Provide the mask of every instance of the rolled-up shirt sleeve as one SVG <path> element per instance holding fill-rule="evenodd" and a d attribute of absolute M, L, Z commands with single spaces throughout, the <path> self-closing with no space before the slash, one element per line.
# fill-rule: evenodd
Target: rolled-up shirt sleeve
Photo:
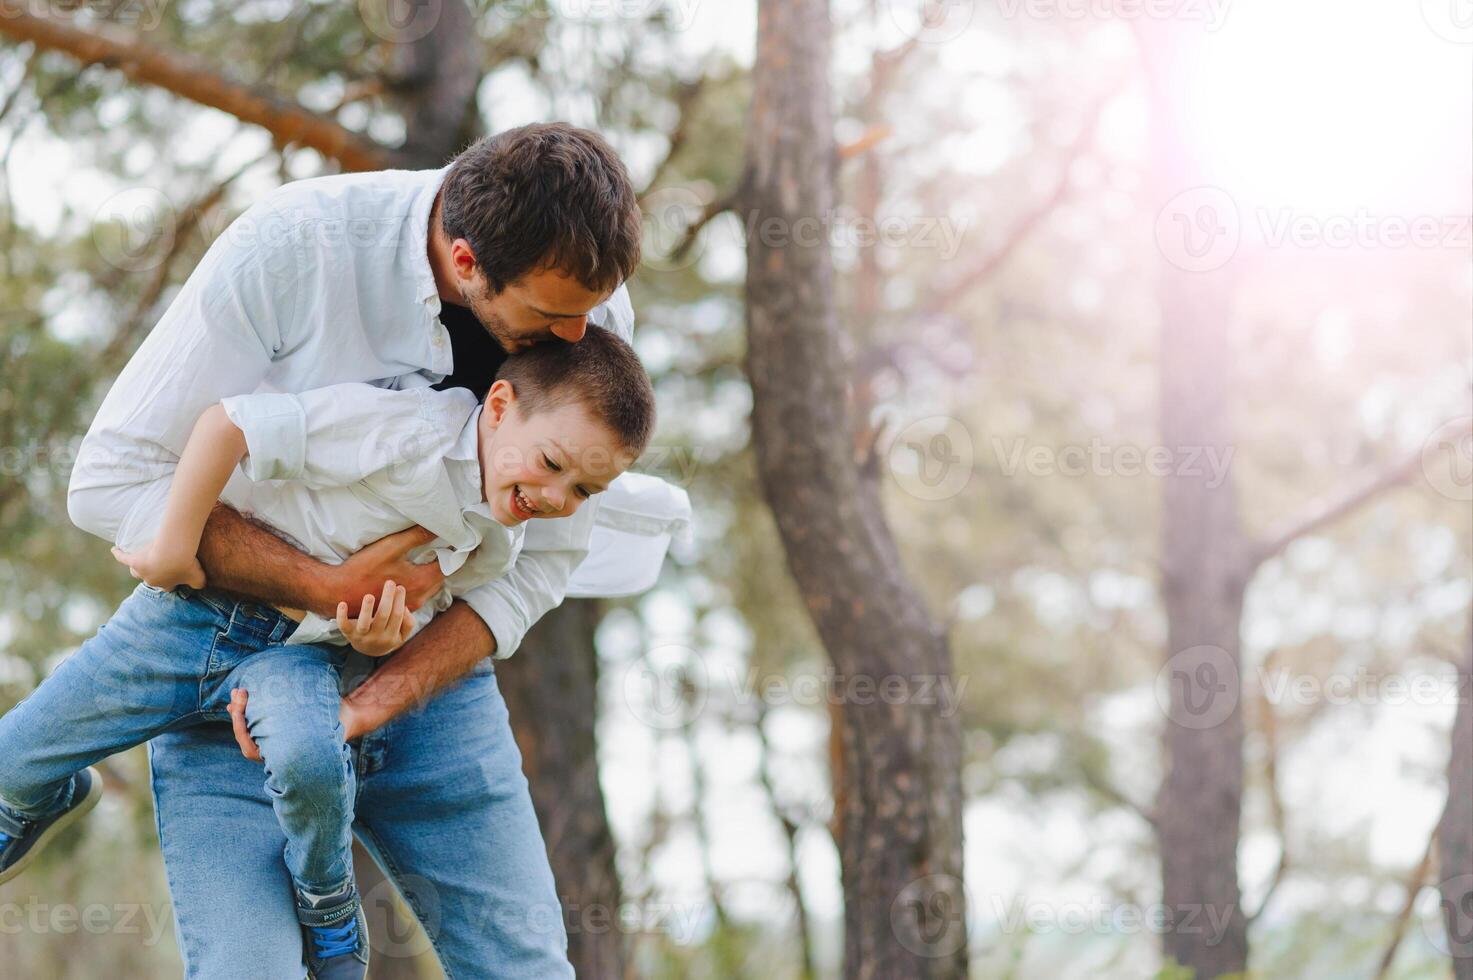
<path fill-rule="evenodd" d="M 300 257 L 291 240 L 269 247 L 227 229 L 212 245 L 162 317 L 112 385 L 80 447 L 68 488 L 68 512 L 77 527 L 128 548 L 152 540 L 162 515 L 161 499 L 194 424 L 205 409 L 226 397 L 256 389 L 268 373 L 275 355 L 294 341 L 296 294 Z"/>
<path fill-rule="evenodd" d="M 522 549 L 513 567 L 502 577 L 467 592 L 461 597 L 486 624 L 496 640 L 495 659 L 504 659 L 512 655 L 520 645 L 527 631 L 544 615 L 562 602 L 573 572 L 587 555 L 597 510 L 597 497 L 582 506 L 572 517 L 550 520 L 541 519 L 528 522 Z"/>
<path fill-rule="evenodd" d="M 314 488 L 348 486 L 390 467 L 425 463 L 444 451 L 443 427 L 433 423 L 431 412 L 461 419 L 474 408 L 475 398 L 468 392 L 438 393 L 426 388 L 393 391 L 364 383 L 343 383 L 297 394 L 266 392 L 228 397 L 220 402 L 227 415 L 244 435 L 248 451 L 240 466 L 250 480 L 296 480 Z"/>

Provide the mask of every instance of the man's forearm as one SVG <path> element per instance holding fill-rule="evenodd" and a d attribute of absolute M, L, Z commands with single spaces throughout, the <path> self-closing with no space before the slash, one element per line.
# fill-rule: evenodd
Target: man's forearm
<path fill-rule="evenodd" d="M 403 712 L 423 705 L 443 688 L 465 676 L 479 661 L 493 653 L 496 647 L 494 636 L 477 614 L 462 601 L 457 600 L 403 647 L 387 658 L 369 678 L 344 700 L 345 717 L 349 717 L 347 737 L 352 738 L 376 729 Z"/>
<path fill-rule="evenodd" d="M 294 547 L 269 530 L 220 503 L 211 512 L 201 540 L 198 555 L 209 585 L 274 605 L 312 611 L 330 618 L 334 615 L 337 599 L 331 580 L 336 567 L 320 561 Z"/>

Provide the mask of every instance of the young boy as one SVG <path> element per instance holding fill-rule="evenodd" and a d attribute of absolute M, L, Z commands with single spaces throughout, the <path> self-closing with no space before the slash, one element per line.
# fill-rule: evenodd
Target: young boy
<path fill-rule="evenodd" d="M 143 582 L 104 626 L 0 722 L 0 883 L 18 874 L 54 835 L 96 804 L 101 785 L 91 763 L 178 725 L 224 717 L 233 689 L 248 692 L 246 719 L 265 763 L 267 789 L 287 840 L 285 859 L 296 893 L 308 970 L 320 980 L 365 976 L 369 948 L 350 859 L 354 775 L 339 719 L 338 675 L 345 641 L 369 657 L 389 654 L 456 596 L 503 574 L 516 558 L 525 520 L 568 516 L 628 467 L 644 448 L 654 425 L 654 400 L 649 380 L 631 347 L 610 332 L 592 326 L 580 343 L 544 343 L 508 357 L 482 405 L 465 389 L 394 391 L 347 383 L 299 395 L 266 393 L 232 397 L 206 411 L 196 424 L 174 474 L 158 538 L 134 554 L 113 551 Z M 366 595 L 355 620 L 340 603 L 335 623 L 298 611 L 249 606 L 222 622 L 225 603 L 208 590 L 196 553 L 208 513 L 219 498 L 248 512 L 323 561 L 338 562 L 385 534 L 419 523 L 438 536 L 429 546 L 447 576 L 443 590 L 416 614 L 406 611 L 404 589 L 388 582 L 378 602 Z M 238 465 L 250 482 L 231 477 Z"/>

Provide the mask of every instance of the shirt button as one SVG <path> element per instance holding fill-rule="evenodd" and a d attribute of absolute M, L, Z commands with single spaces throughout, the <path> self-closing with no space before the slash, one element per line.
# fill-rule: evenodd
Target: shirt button
<path fill-rule="evenodd" d="M 445 342 L 443 333 L 437 332 L 434 336 L 433 341 L 433 345 L 438 348 L 443 348 Z"/>

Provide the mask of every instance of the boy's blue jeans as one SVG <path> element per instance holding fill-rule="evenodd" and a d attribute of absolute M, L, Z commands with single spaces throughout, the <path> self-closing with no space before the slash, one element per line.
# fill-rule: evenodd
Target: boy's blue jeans
<path fill-rule="evenodd" d="M 285 861 L 297 888 L 321 895 L 339 894 L 351 883 L 352 765 L 339 720 L 339 675 L 344 653 L 328 645 L 281 645 L 297 624 L 274 609 L 247 603 L 236 604 L 209 592 L 168 593 L 141 585 L 103 628 L 76 651 L 21 704 L 0 718 L 0 807 L 25 819 L 42 818 L 60 808 L 74 772 L 107 756 L 139 744 L 175 726 L 223 717 L 233 688 L 248 690 L 247 720 L 264 760 L 266 788 L 286 838 Z"/>
<path fill-rule="evenodd" d="M 0 800 L 26 818 L 42 817 L 57 805 L 71 772 L 149 738 L 159 827 L 187 977 L 237 977 L 244 962 L 264 978 L 303 976 L 293 884 L 326 893 L 349 879 L 347 831 L 357 802 L 354 828 L 422 920 L 449 977 L 570 977 L 565 933 L 546 855 L 490 663 L 430 703 L 346 748 L 338 721 L 338 652 L 322 646 L 280 646 L 295 624 L 274 610 L 207 591 L 167 593 L 140 585 L 102 629 L 62 664 L 32 695 L 0 720 Z M 268 767 L 242 758 L 224 720 L 232 686 L 250 690 L 247 716 Z M 371 667 L 355 655 L 350 671 Z"/>

